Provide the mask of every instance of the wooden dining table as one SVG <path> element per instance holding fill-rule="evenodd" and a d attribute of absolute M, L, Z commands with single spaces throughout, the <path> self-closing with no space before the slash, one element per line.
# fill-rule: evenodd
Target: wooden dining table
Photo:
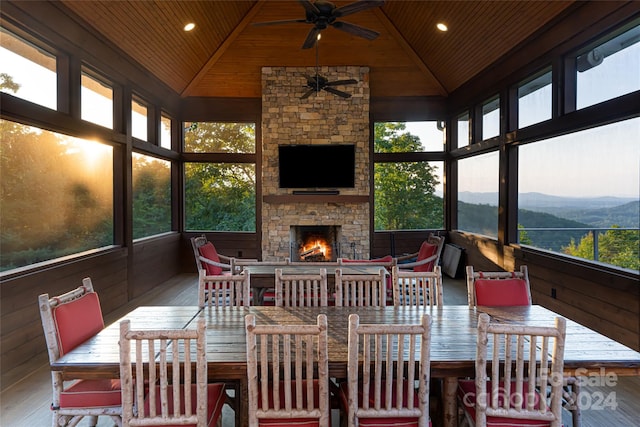
<path fill-rule="evenodd" d="M 455 426 L 457 422 L 455 393 L 459 377 L 474 376 L 476 344 L 477 320 L 481 312 L 488 313 L 494 322 L 552 326 L 557 314 L 540 306 L 510 307 L 483 307 L 471 308 L 465 305 L 428 308 L 398 307 L 294 307 L 253 306 L 249 307 L 203 308 L 187 306 L 141 306 L 122 318 L 129 319 L 133 329 L 192 328 L 200 317 L 206 319 L 208 376 L 209 381 L 224 381 L 239 384 L 240 393 L 246 395 L 246 340 L 244 318 L 249 313 L 255 314 L 257 324 L 277 324 L 290 325 L 316 323 L 317 314 L 326 313 L 328 321 L 328 349 L 330 378 L 347 379 L 347 355 L 348 315 L 358 313 L 361 323 L 394 324 L 417 324 L 423 314 L 429 314 L 432 320 L 430 357 L 432 378 L 442 378 L 444 385 L 444 421 L 446 426 Z M 640 353 L 575 322 L 567 320 L 564 370 L 566 375 L 594 376 L 609 375 L 640 375 Z M 118 322 L 116 322 L 51 365 L 52 369 L 62 371 L 67 378 L 102 378 L 119 376 Z M 240 425 L 246 425 L 246 399 L 240 398 L 236 402 L 236 416 Z"/>

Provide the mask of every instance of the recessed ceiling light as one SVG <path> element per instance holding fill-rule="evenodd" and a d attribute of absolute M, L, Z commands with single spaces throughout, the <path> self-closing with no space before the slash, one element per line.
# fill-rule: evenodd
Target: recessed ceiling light
<path fill-rule="evenodd" d="M 437 23 L 436 28 L 437 26 L 437 29 L 443 32 L 449 31 L 448 30 L 448 28 L 446 24 L 442 23 Z"/>
<path fill-rule="evenodd" d="M 183 30 L 187 32 L 193 30 L 195 27 L 195 23 L 188 23 L 184 26 Z"/>

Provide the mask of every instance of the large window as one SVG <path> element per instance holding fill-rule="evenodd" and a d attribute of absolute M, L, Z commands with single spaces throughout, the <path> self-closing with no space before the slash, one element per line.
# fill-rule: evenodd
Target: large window
<path fill-rule="evenodd" d="M 56 57 L 48 52 L 31 44 L 0 27 L 0 91 L 14 95 L 28 101 L 53 109 L 57 109 L 57 88 Z"/>
<path fill-rule="evenodd" d="M 256 231 L 255 180 L 255 164 L 208 163 L 185 163 L 185 230 L 210 231 Z"/>
<path fill-rule="evenodd" d="M 521 83 L 518 87 L 518 128 L 522 128 L 534 124 L 550 119 L 552 116 L 552 74 L 550 70 L 540 75 Z"/>
<path fill-rule="evenodd" d="M 82 89 L 81 90 L 81 119 L 112 129 L 113 127 L 113 117 L 114 113 L 113 104 L 113 89 L 110 85 L 83 70 L 81 78 Z"/>
<path fill-rule="evenodd" d="M 184 122 L 184 148 L 185 152 L 199 153 L 255 153 L 255 124 L 251 123 L 198 122 Z"/>
<path fill-rule="evenodd" d="M 458 229 L 497 238 L 498 222 L 498 196 L 499 156 L 498 151 L 458 160 Z"/>
<path fill-rule="evenodd" d="M 482 106 L 482 140 L 486 140 L 490 138 L 498 136 L 500 133 L 500 97 L 495 97 L 485 102 Z"/>
<path fill-rule="evenodd" d="M 444 219 L 442 190 L 443 176 L 443 162 L 439 161 L 419 162 L 411 161 L 400 161 L 396 162 L 376 162 L 374 166 L 374 227 L 376 231 L 387 230 L 418 229 L 443 229 Z M 375 123 L 374 150 L 379 153 L 398 153 L 426 151 L 425 147 L 431 147 L 430 151 L 443 150 L 444 129 L 435 122 L 416 122 L 398 123 Z"/>
<path fill-rule="evenodd" d="M 461 148 L 469 145 L 470 139 L 470 122 L 469 113 L 465 112 L 457 117 L 456 121 L 457 129 L 457 148 Z"/>
<path fill-rule="evenodd" d="M 521 243 L 540 248 L 635 270 L 640 268 L 639 248 L 640 210 L 640 118 L 633 119 L 525 145 L 519 148 L 519 205 L 518 220 Z"/>
<path fill-rule="evenodd" d="M 162 112 L 160 124 L 160 146 L 167 149 L 171 149 L 172 147 L 171 143 L 172 127 L 172 120 L 169 116 Z"/>
<path fill-rule="evenodd" d="M 133 153 L 132 173 L 133 183 L 133 238 L 135 239 L 171 231 L 171 162 L 136 153 Z"/>
<path fill-rule="evenodd" d="M 576 57 L 577 81 L 577 108 L 581 109 L 625 94 L 640 90 L 640 25 L 636 25 L 634 28 L 612 39 L 606 41 Z"/>
<path fill-rule="evenodd" d="M 213 153 L 203 155 L 203 162 L 185 162 L 185 226 L 186 230 L 211 231 L 256 231 L 256 167 L 253 159 L 250 163 L 240 163 L 236 161 L 229 161 L 230 153 L 247 154 L 255 153 L 255 123 L 192 122 L 185 122 L 184 145 L 186 151 L 194 153 Z M 233 159 L 239 157 L 234 154 Z"/>
<path fill-rule="evenodd" d="M 0 200 L 0 265 L 2 271 L 25 266 L 113 244 L 113 148 L 97 142 L 80 139 L 0 119 L 1 160 L 0 169 L 1 195 Z"/>
<path fill-rule="evenodd" d="M 140 98 L 134 97 L 131 102 L 132 114 L 132 136 L 143 141 L 147 141 L 148 121 L 148 107 Z"/>

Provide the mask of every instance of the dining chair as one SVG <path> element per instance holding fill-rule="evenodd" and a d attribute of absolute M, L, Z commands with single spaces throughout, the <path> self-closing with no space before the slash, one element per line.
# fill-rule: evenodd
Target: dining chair
<path fill-rule="evenodd" d="M 318 314 L 316 324 L 291 325 L 265 324 L 256 325 L 256 315 L 250 314 L 245 317 L 247 344 L 248 409 L 249 427 L 270 426 L 325 427 L 330 426 L 327 321 L 326 314 Z"/>
<path fill-rule="evenodd" d="M 207 374 L 205 320 L 199 319 L 196 329 L 132 330 L 130 320 L 120 321 L 120 375 L 122 383 L 122 421 L 123 427 L 148 425 L 161 426 L 187 425 L 201 427 L 218 425 L 226 397 L 224 383 L 208 383 Z"/>
<path fill-rule="evenodd" d="M 343 274 L 342 268 L 337 268 L 335 275 L 335 306 L 386 306 L 387 296 L 387 278 L 389 273 L 383 268 L 380 269 L 378 274 Z"/>
<path fill-rule="evenodd" d="M 481 306 L 514 306 L 531 305 L 531 298 L 530 285 L 527 266 L 522 265 L 519 271 L 510 271 L 475 272 L 472 266 L 466 266 L 466 275 L 468 298 L 468 303 L 470 307 Z"/>
<path fill-rule="evenodd" d="M 441 270 L 441 266 L 436 266 L 432 272 L 425 272 L 403 271 L 396 266 L 394 266 L 392 274 L 393 280 L 393 296 L 394 306 L 399 306 L 430 307 L 443 305 L 443 286 Z"/>
<path fill-rule="evenodd" d="M 554 326 L 533 326 L 492 322 L 486 313 L 481 313 L 478 321 L 475 375 L 475 379 L 458 380 L 458 401 L 468 423 L 477 427 L 509 425 L 513 426 L 528 425 L 560 427 L 562 423 L 563 362 L 564 354 L 566 319 L 557 316 Z"/>
<path fill-rule="evenodd" d="M 397 264 L 401 270 L 412 270 L 418 272 L 433 271 L 434 267 L 439 265 L 440 259 L 444 246 L 445 238 L 431 233 L 425 241 L 423 241 L 418 251 L 416 252 L 400 256 L 395 258 L 395 264 Z"/>
<path fill-rule="evenodd" d="M 309 306 L 328 306 L 328 296 L 327 273 L 326 268 L 320 268 L 316 274 L 285 274 L 280 267 L 275 270 L 275 305 L 282 307 Z"/>
<path fill-rule="evenodd" d="M 99 299 L 94 289 L 90 278 L 84 278 L 81 286 L 64 294 L 50 298 L 48 294 L 41 294 L 38 299 L 41 317 L 49 358 L 51 364 L 70 351 L 102 330 L 104 325 Z M 62 372 L 51 370 L 53 395 L 51 404 L 52 416 L 52 425 L 56 427 L 74 426 L 85 417 L 89 418 L 89 425 L 96 426 L 98 416 L 109 416 L 119 427 L 121 423 L 121 402 L 120 379 L 85 380 L 64 378 Z"/>
<path fill-rule="evenodd" d="M 430 343 L 431 319 L 428 314 L 421 315 L 421 324 L 361 324 L 358 314 L 350 314 L 348 328 L 348 381 L 340 385 L 340 399 L 342 411 L 346 414 L 347 427 L 364 426 L 412 426 L 425 427 L 431 424 L 429 412 L 430 358 Z"/>
<path fill-rule="evenodd" d="M 219 307 L 224 306 L 250 306 L 251 295 L 250 290 L 250 273 L 245 270 L 238 274 L 230 275 L 207 275 L 205 269 L 200 269 L 199 274 L 198 297 L 198 304 L 200 307 L 211 306 Z"/>

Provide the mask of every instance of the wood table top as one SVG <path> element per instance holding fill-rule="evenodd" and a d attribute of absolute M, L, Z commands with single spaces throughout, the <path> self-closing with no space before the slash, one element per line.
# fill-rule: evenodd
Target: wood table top
<path fill-rule="evenodd" d="M 348 317 L 352 313 L 359 314 L 361 323 L 395 324 L 400 323 L 418 323 L 421 315 L 426 313 L 432 316 L 431 345 L 431 377 L 474 376 L 476 343 L 476 326 L 479 313 L 486 312 L 497 322 L 552 326 L 557 314 L 540 306 L 516 307 L 486 307 L 470 308 L 466 305 L 427 308 L 395 307 L 296 307 L 290 308 L 267 306 L 208 308 L 201 309 L 196 306 L 145 306 L 137 308 L 123 318 L 130 319 L 133 329 L 185 328 L 193 326 L 198 318 L 203 317 L 207 320 L 207 356 L 210 380 L 223 380 L 246 379 L 246 344 L 244 318 L 247 313 L 255 314 L 257 323 L 282 324 L 298 324 L 315 323 L 318 314 L 323 313 L 327 315 L 329 327 L 329 368 L 331 377 L 346 378 Z M 565 372 L 574 375 L 577 368 L 582 376 L 591 373 L 613 373 L 621 375 L 640 375 L 640 353 L 572 321 L 567 320 L 565 356 Z M 62 357 L 52 365 L 52 369 L 60 370 L 71 377 L 88 378 L 119 377 L 119 322 L 115 322 L 88 341 Z"/>

